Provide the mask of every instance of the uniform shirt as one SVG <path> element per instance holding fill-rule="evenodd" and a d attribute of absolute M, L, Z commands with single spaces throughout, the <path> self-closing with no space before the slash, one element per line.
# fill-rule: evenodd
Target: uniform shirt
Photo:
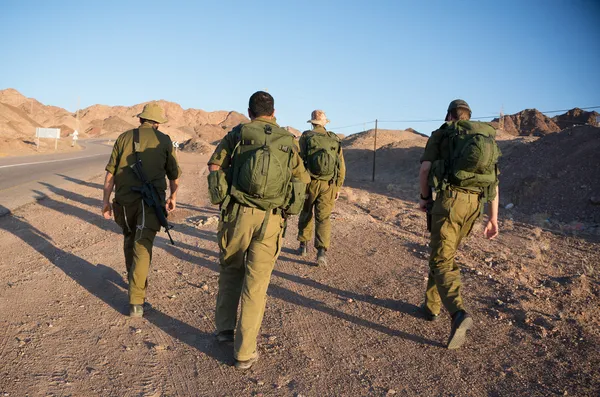
<path fill-rule="evenodd" d="M 214 164 L 219 166 L 223 169 L 227 169 L 231 164 L 231 156 L 237 144 L 240 140 L 239 129 L 233 129 L 221 140 L 210 159 L 208 165 Z M 310 183 L 310 176 L 304 167 L 303 162 L 299 155 L 297 150 L 293 150 L 292 167 L 292 177 L 301 181 L 306 184 Z M 281 128 L 276 122 L 276 118 L 271 118 L 258 117 L 253 120 L 250 123 L 270 124 L 276 127 Z"/>
<path fill-rule="evenodd" d="M 312 130 L 304 131 L 299 140 L 300 150 L 301 156 L 304 160 L 308 150 L 307 147 L 307 133 L 314 132 L 322 134 L 328 133 L 324 127 L 316 124 Z M 342 150 L 340 145 L 340 157 L 339 155 L 340 166 L 338 172 L 337 180 L 335 182 L 338 187 L 342 186 L 345 179 L 346 173 L 346 169 L 345 162 Z M 330 131 L 331 134 L 336 134 Z"/>
<path fill-rule="evenodd" d="M 167 187 L 166 177 L 170 180 L 176 180 L 182 175 L 176 159 L 172 142 L 169 136 L 153 128 L 151 123 L 145 122 L 139 128 L 139 155 L 145 175 L 148 181 L 155 185 L 163 201 Z M 115 200 L 122 205 L 132 204 L 137 200 L 141 199 L 141 194 L 130 189 L 142 186 L 142 182 L 135 174 L 131 167 L 135 163 L 136 159 L 133 149 L 133 130 L 129 130 L 119 136 L 114 144 L 110 159 L 105 169 L 115 176 Z"/>

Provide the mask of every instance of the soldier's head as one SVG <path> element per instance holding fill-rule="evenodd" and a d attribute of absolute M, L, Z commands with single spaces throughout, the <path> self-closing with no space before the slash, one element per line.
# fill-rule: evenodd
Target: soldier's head
<path fill-rule="evenodd" d="M 446 121 L 461 120 L 469 120 L 471 117 L 471 110 L 469 106 L 466 101 L 460 99 L 456 99 L 449 103 L 446 117 Z"/>
<path fill-rule="evenodd" d="M 139 114 L 137 116 L 142 124 L 147 121 L 157 125 L 162 124 L 167 122 L 167 118 L 163 117 L 163 113 L 162 109 L 158 103 L 153 102 L 145 105 L 142 112 Z"/>
<path fill-rule="evenodd" d="M 263 91 L 257 91 L 250 97 L 249 102 L 248 114 L 251 119 L 259 117 L 273 117 L 275 112 L 274 105 L 274 100 L 272 96 L 268 93 Z"/>
<path fill-rule="evenodd" d="M 322 110 L 313 110 L 311 114 L 311 120 L 307 121 L 307 123 L 311 123 L 313 127 L 317 126 L 317 125 L 325 127 L 324 126 L 331 121 L 327 119 L 325 112 Z"/>

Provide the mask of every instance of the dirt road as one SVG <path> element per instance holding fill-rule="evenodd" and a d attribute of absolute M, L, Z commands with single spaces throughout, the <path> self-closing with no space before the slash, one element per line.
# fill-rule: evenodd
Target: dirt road
<path fill-rule="evenodd" d="M 169 246 L 164 232 L 158 235 L 152 266 L 148 298 L 151 307 L 143 319 L 129 319 L 121 238 L 117 225 L 100 217 L 101 177 L 79 182 L 69 190 L 54 186 L 50 196 L 0 218 L 0 392 L 0 396 L 386 396 L 502 396 L 597 395 L 600 389 L 599 360 L 600 331 L 598 242 L 590 237 L 557 236 L 532 226 L 509 221 L 502 222 L 502 235 L 492 243 L 474 235 L 464 244 L 459 260 L 463 268 L 465 298 L 476 321 L 465 348 L 450 352 L 444 348 L 449 330 L 449 318 L 445 313 L 437 323 L 425 322 L 419 314 L 427 271 L 425 221 L 413 202 L 401 200 L 374 186 L 370 190 L 347 188 L 336 209 L 329 267 L 319 269 L 295 254 L 296 221 L 291 222 L 284 248 L 273 275 L 265 317 L 259 340 L 261 359 L 248 373 L 234 370 L 231 347 L 218 345 L 212 336 L 219 252 L 215 240 L 216 225 L 197 226 L 200 221 L 217 215 L 215 209 L 206 204 L 205 157 L 182 153 L 183 175 L 178 213 L 174 216 L 176 247 Z"/>

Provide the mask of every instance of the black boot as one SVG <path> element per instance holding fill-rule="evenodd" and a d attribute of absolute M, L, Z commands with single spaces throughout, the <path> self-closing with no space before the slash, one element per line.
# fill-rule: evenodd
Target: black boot
<path fill-rule="evenodd" d="M 451 331 L 449 339 L 447 349 L 456 349 L 462 346 L 466 339 L 466 333 L 471 327 L 473 323 L 472 317 L 464 310 L 460 310 L 452 315 L 451 327 Z"/>
<path fill-rule="evenodd" d="M 317 266 L 326 266 L 327 264 L 326 253 L 326 249 L 324 248 L 318 248 L 317 255 Z"/>
<path fill-rule="evenodd" d="M 300 242 L 300 244 L 298 254 L 303 257 L 307 256 L 307 243 L 305 242 Z"/>

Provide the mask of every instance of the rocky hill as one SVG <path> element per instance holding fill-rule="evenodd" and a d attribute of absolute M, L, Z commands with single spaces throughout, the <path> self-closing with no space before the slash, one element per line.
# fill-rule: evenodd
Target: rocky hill
<path fill-rule="evenodd" d="M 27 98 L 14 89 L 0 90 L 0 138 L 3 148 L 2 152 L 14 150 L 18 152 L 31 150 L 36 127 L 60 128 L 62 137 L 66 137 L 77 128 L 77 114 L 58 107 L 45 105 L 32 98 Z M 160 100 L 160 104 L 164 109 L 168 122 L 161 126 L 161 130 L 170 135 L 173 140 L 183 142 L 193 139 L 199 139 L 209 145 L 221 139 L 225 132 L 235 125 L 249 120 L 242 114 L 234 111 L 219 111 L 209 112 L 198 109 L 184 109 L 176 103 Z M 115 138 L 124 131 L 135 127 L 139 122 L 137 116 L 147 102 L 131 106 L 117 106 L 95 105 L 79 110 L 79 126 L 80 138 L 93 137 Z"/>
<path fill-rule="evenodd" d="M 505 132 L 513 136 L 529 136 L 534 135 L 538 136 L 545 135 L 550 133 L 557 132 L 561 129 L 552 119 L 535 109 L 527 109 L 512 115 L 505 115 L 502 119 L 504 132 Z M 491 121 L 497 128 L 501 128 L 500 122 L 498 118 Z"/>
<path fill-rule="evenodd" d="M 564 114 L 554 117 L 553 120 L 561 129 L 572 127 L 576 125 L 586 125 L 599 126 L 598 121 L 599 113 L 595 111 L 590 112 L 577 108 L 575 108 L 568 111 Z"/>

